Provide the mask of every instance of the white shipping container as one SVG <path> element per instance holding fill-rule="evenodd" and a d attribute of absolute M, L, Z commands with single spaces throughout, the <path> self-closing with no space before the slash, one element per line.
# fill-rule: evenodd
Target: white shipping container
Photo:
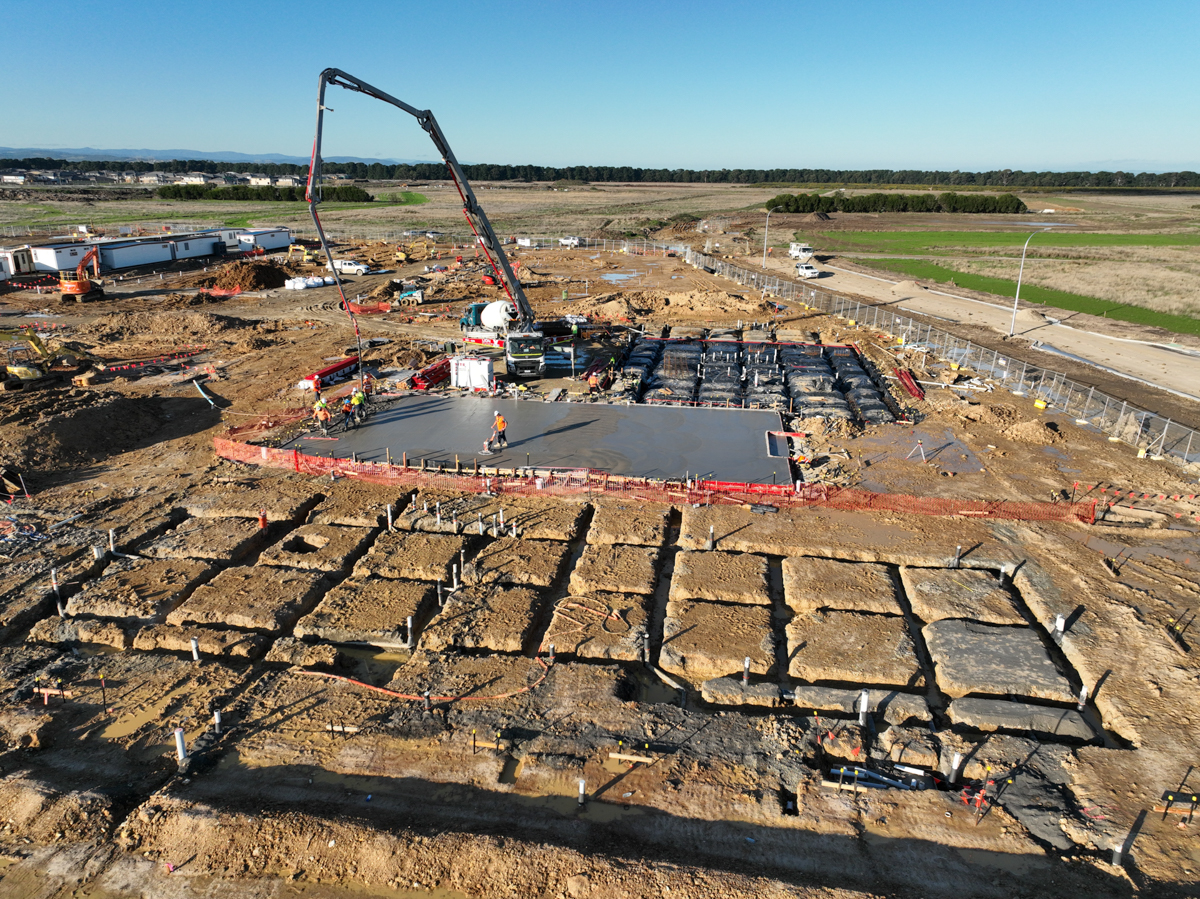
<path fill-rule="evenodd" d="M 493 378 L 493 364 L 491 359 L 478 356 L 453 356 L 451 360 L 451 386 L 469 389 L 490 389 Z"/>
<path fill-rule="evenodd" d="M 28 247 L 20 247 L 0 250 L 0 259 L 6 267 L 10 276 L 16 274 L 35 271 L 32 253 Z"/>

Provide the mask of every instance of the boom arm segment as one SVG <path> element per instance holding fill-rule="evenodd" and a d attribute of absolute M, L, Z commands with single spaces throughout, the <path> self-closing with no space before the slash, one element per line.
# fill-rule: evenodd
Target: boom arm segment
<path fill-rule="evenodd" d="M 316 134 L 305 197 L 315 215 L 315 205 L 321 201 L 318 180 L 322 162 L 320 155 L 326 85 L 332 84 L 379 99 L 415 117 L 433 141 L 449 170 L 463 203 L 463 211 L 486 256 L 507 294 L 518 310 L 518 330 L 533 330 L 534 313 L 501 245 L 431 111 L 418 109 L 337 68 L 327 68 L 320 75 Z"/>
<path fill-rule="evenodd" d="M 81 260 L 77 268 L 77 280 L 81 281 L 85 279 L 87 266 L 89 262 L 94 262 L 95 272 L 96 277 L 100 278 L 100 255 L 97 246 L 92 246 Z"/>

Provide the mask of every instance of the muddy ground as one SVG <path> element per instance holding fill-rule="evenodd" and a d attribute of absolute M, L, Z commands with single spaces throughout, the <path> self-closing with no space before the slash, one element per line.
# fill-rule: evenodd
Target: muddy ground
<path fill-rule="evenodd" d="M 1199 825 L 1183 815 L 1196 784 L 1200 677 L 1189 619 L 1199 605 L 1196 474 L 1153 460 L 999 390 L 968 390 L 970 374 L 901 350 L 902 363 L 945 385 L 910 407 L 913 423 L 870 427 L 788 422 L 808 434 L 800 477 L 896 494 L 1033 501 L 1105 500 L 1102 519 L 1085 525 L 794 507 L 771 513 L 734 506 L 488 497 L 315 478 L 217 460 L 210 441 L 231 427 L 275 423 L 306 402 L 295 382 L 354 343 L 330 291 L 271 291 L 190 307 L 136 285 L 96 306 L 52 310 L 63 344 L 115 363 L 97 385 L 0 394 L 0 462 L 22 472 L 31 495 L 14 497 L 0 533 L 0 893 L 29 897 L 178 895 L 705 896 L 1193 895 L 1200 873 Z M 647 323 L 715 327 L 770 318 L 749 296 L 676 260 L 531 252 L 522 266 L 553 286 L 532 289 L 538 306 Z M 466 301 L 491 294 L 465 275 L 445 279 L 429 316 L 390 314 L 360 322 L 377 368 L 411 368 L 436 356 Z M 781 327 L 832 343 L 853 339 L 881 368 L 897 350 L 886 337 L 816 313 Z M 856 764 L 927 789 L 855 786 Z M 36 313 L 45 297 L 6 294 L 4 312 Z M 586 392 L 580 382 L 554 377 L 530 392 Z M 621 287 L 596 296 L 603 273 L 634 274 Z M 437 505 L 486 531 L 437 522 Z M 499 507 L 518 536 L 489 526 Z M 364 292 L 391 276 L 364 276 L 354 289 Z M 180 728 L 189 758 L 176 760 L 175 731 Z M 918 438 L 929 453 L 924 465 L 910 456 Z M 187 359 L 123 367 L 195 350 Z"/>

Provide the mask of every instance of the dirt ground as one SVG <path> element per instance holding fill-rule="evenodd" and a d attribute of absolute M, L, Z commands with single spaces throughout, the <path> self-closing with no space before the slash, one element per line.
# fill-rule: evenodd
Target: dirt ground
<path fill-rule="evenodd" d="M 0 893 L 42 899 L 179 895 L 268 896 L 636 896 L 1191 896 L 1200 877 L 1199 825 L 1189 819 L 1200 740 L 1200 675 L 1191 620 L 1200 603 L 1196 473 L 1147 457 L 998 389 L 975 391 L 942 360 L 901 356 L 932 388 L 907 423 L 869 426 L 781 420 L 781 428 L 806 433 L 799 477 L 884 493 L 962 499 L 1101 503 L 1095 524 L 833 509 L 820 504 L 780 509 L 604 498 L 487 496 L 455 490 L 449 473 L 415 489 L 231 463 L 213 455 L 215 435 L 277 443 L 310 400 L 295 383 L 356 343 L 330 291 L 263 290 L 196 308 L 134 284 L 94 306 L 49 308 L 37 294 L 5 294 L 1 311 L 62 326 L 56 341 L 113 363 L 97 385 L 0 393 L 0 464 L 22 474 L 31 496 L 13 495 L 0 527 Z M 771 320 L 752 295 L 673 259 L 550 251 L 519 254 L 545 286 L 531 289 L 546 314 L 582 309 L 646 327 L 726 327 Z M 381 370 L 425 364 L 455 335 L 461 307 L 491 290 L 465 277 L 434 283 L 427 317 L 412 310 L 360 319 L 369 362 Z M 780 326 L 832 344 L 852 340 L 880 367 L 896 362 L 884 336 L 812 313 Z M 927 789 L 855 785 L 854 766 Z M 587 389 L 564 375 L 531 386 L 530 394 Z M 356 279 L 364 293 L 394 274 Z M 189 758 L 176 759 L 175 730 L 180 728 Z"/>

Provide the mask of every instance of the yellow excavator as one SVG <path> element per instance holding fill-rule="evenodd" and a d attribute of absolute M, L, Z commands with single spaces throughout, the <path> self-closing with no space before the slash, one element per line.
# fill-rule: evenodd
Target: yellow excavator
<path fill-rule="evenodd" d="M 91 360 L 84 356 L 73 354 L 53 354 L 36 333 L 30 330 L 15 329 L 11 330 L 0 330 L 0 353 L 4 354 L 3 365 L 0 369 L 0 390 L 20 390 L 58 374 L 74 375 L 90 367 Z"/>

